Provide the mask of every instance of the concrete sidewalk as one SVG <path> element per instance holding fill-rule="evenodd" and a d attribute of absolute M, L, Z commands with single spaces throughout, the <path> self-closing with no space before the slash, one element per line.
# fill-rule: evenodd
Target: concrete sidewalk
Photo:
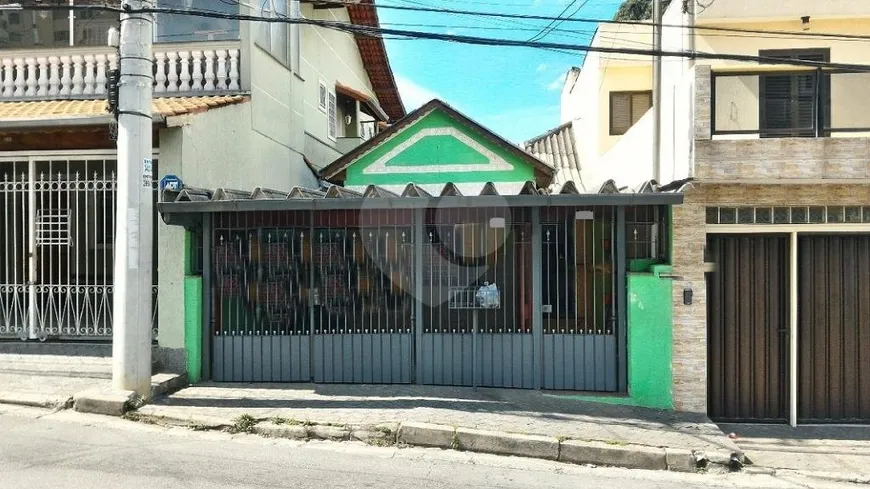
<path fill-rule="evenodd" d="M 726 433 L 733 434 L 735 443 L 744 451 L 748 461 L 755 466 L 776 470 L 808 471 L 830 475 L 837 480 L 862 483 L 870 483 L 870 426 L 828 426 L 820 425 L 791 427 L 782 425 L 720 424 L 721 429 Z"/>
<path fill-rule="evenodd" d="M 646 468 L 694 470 L 697 461 L 728 467 L 733 456 L 740 457 L 739 448 L 704 416 L 583 401 L 534 391 L 423 386 L 340 385 L 261 385 L 250 387 L 237 384 L 201 384 L 187 388 L 139 409 L 137 415 L 154 422 L 212 427 L 233 427 L 244 419 L 249 428 L 256 423 L 259 431 L 292 432 L 298 437 L 311 437 L 312 426 L 347 428 L 345 435 L 334 431 L 335 436 L 349 438 L 353 429 L 393 426 L 398 432 L 398 442 L 531 456 L 516 449 L 505 451 L 502 446 L 535 445 L 540 458 L 554 458 L 550 450 L 555 446 L 555 457 L 578 449 L 587 453 L 596 448 L 595 463 L 602 465 L 635 466 L 624 460 L 631 451 L 647 456 Z M 411 443 L 414 430 L 425 432 L 420 443 Z M 674 461 L 678 453 L 681 457 L 681 469 L 666 460 L 669 455 Z M 494 449 L 492 443 L 501 444 L 501 451 Z M 500 437 L 502 441 L 489 443 L 494 437 Z M 610 458 L 600 461 L 603 452 Z"/>

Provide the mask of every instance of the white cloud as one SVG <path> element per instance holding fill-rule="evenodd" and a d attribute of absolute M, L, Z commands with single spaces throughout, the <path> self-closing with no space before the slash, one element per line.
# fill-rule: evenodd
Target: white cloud
<path fill-rule="evenodd" d="M 557 78 L 550 83 L 544 86 L 549 91 L 553 91 L 560 90 L 563 88 L 565 80 L 565 73 L 560 73 Z"/>
<path fill-rule="evenodd" d="M 455 30 L 450 29 L 452 30 L 446 30 L 446 35 L 453 36 L 457 35 L 459 33 Z"/>
<path fill-rule="evenodd" d="M 432 100 L 437 98 L 443 100 L 443 97 L 438 93 L 419 85 L 407 78 L 397 75 L 395 77 L 398 88 L 405 106 L 408 111 L 412 111 Z"/>
<path fill-rule="evenodd" d="M 548 69 L 548 65 L 546 63 L 543 63 L 539 64 L 536 70 L 539 73 L 546 71 Z"/>

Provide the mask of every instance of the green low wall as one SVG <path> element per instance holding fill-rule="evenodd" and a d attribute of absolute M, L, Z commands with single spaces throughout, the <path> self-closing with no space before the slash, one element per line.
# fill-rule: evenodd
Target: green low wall
<path fill-rule="evenodd" d="M 184 314 L 185 344 L 188 379 L 190 383 L 196 383 L 201 380 L 202 364 L 202 278 L 197 276 L 185 276 L 184 281 Z"/>
<path fill-rule="evenodd" d="M 599 395 L 567 396 L 572 399 L 613 404 L 629 405 L 668 410 L 673 409 L 672 382 L 672 281 L 658 275 L 667 271 L 669 267 L 652 267 L 652 273 L 630 273 L 627 280 L 629 302 L 627 347 L 628 351 L 628 395 L 618 396 Z"/>

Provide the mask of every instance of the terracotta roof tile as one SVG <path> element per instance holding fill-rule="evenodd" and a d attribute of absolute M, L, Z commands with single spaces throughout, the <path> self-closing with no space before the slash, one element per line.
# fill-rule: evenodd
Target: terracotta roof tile
<path fill-rule="evenodd" d="M 360 35 L 355 35 L 357 45 L 371 84 L 381 106 L 392 120 L 397 120 L 405 116 L 406 114 L 389 61 L 383 39 L 379 37 Z M 374 0 L 362 0 L 357 4 L 346 5 L 352 24 L 379 27 L 378 15 L 374 5 Z"/>
<path fill-rule="evenodd" d="M 98 117 L 108 115 L 106 111 L 106 101 L 101 99 L 95 100 L 54 100 L 10 102 L 0 102 L 0 119 L 11 120 L 37 120 Z M 199 97 L 184 97 L 158 98 L 154 99 L 152 112 L 156 115 L 165 117 L 203 112 L 213 108 L 245 102 L 249 99 L 245 96 L 203 96 Z"/>

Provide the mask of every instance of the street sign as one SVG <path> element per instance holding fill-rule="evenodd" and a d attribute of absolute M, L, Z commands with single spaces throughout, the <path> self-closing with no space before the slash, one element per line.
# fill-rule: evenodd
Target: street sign
<path fill-rule="evenodd" d="M 175 175 L 167 174 L 160 180 L 159 187 L 161 191 L 165 190 L 176 191 L 180 191 L 183 187 L 183 183 L 180 178 Z"/>

